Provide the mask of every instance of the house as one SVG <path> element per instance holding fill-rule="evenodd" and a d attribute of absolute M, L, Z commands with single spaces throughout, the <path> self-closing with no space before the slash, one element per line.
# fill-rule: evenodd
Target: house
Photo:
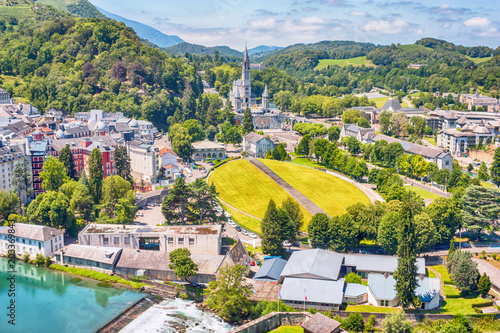
<path fill-rule="evenodd" d="M 14 169 L 14 165 L 19 161 L 25 158 L 24 153 L 19 145 L 12 145 L 8 146 L 0 147 L 0 190 L 7 192 L 11 190 L 12 184 L 12 174 Z"/>
<path fill-rule="evenodd" d="M 341 331 L 340 327 L 341 323 L 324 315 L 320 313 L 315 313 L 311 318 L 300 326 L 304 329 L 304 333 L 336 333 Z"/>
<path fill-rule="evenodd" d="M 258 134 L 254 132 L 251 132 L 243 137 L 243 148 L 246 153 L 253 157 L 257 157 L 264 158 L 268 151 L 274 151 L 275 146 L 272 140 L 265 136 Z"/>
<path fill-rule="evenodd" d="M 164 148 L 159 149 L 160 163 L 160 167 L 165 167 L 169 165 L 172 165 L 177 167 L 178 163 L 178 155 L 172 150 L 166 147 L 162 147 Z"/>
<path fill-rule="evenodd" d="M 152 184 L 156 183 L 158 179 L 160 167 L 159 150 L 156 146 L 146 144 L 139 140 L 133 140 L 127 144 L 127 148 L 130 159 L 132 172 L 136 174 L 135 181 L 140 180 Z"/>
<path fill-rule="evenodd" d="M 228 254 L 232 259 L 235 265 L 236 264 L 249 268 L 251 259 L 245 247 L 240 239 L 238 239 L 238 241 L 232 246 L 228 252 Z"/>
<path fill-rule="evenodd" d="M 171 178 L 174 179 L 176 174 L 180 174 L 180 170 L 178 166 L 177 165 L 169 164 L 161 168 L 165 171 L 163 171 L 163 176 L 167 178 Z"/>
<path fill-rule="evenodd" d="M 10 94 L 4 89 L 0 88 L 0 104 L 10 104 L 12 103 L 12 99 L 10 98 Z"/>
<path fill-rule="evenodd" d="M 107 224 L 88 224 L 78 235 L 78 240 L 79 244 L 107 247 L 119 247 L 132 249 L 157 251 L 164 252 L 170 252 L 179 248 L 188 248 L 192 254 L 204 254 L 217 255 L 221 254 L 222 232 L 221 225 L 200 225 L 178 226 L 151 226 L 129 225 Z"/>
<path fill-rule="evenodd" d="M 434 309 L 440 307 L 440 295 L 441 283 L 440 279 L 436 278 L 431 278 L 427 277 L 418 281 L 418 286 L 415 292 L 420 299 L 422 304 L 422 309 Z"/>
<path fill-rule="evenodd" d="M 436 163 L 439 169 L 447 169 L 451 172 L 453 164 L 453 157 L 449 153 L 445 153 L 440 149 L 429 147 L 424 146 L 387 136 L 382 134 L 377 134 L 373 140 L 374 142 L 384 140 L 389 144 L 395 142 L 400 143 L 407 154 L 421 155 L 427 162 L 431 162 Z"/>
<path fill-rule="evenodd" d="M 254 277 L 254 280 L 259 281 L 272 281 L 277 282 L 280 280 L 281 274 L 287 262 L 287 261 L 280 258 L 274 258 L 263 261 L 264 262 Z"/>
<path fill-rule="evenodd" d="M 53 253 L 64 246 L 64 231 L 46 226 L 17 223 L 13 226 L 14 234 L 9 226 L 0 226 L 0 254 L 7 255 L 12 250 L 14 250 L 15 254 L 20 257 L 26 253 L 30 254 L 30 258 L 35 258 L 37 254 L 41 254 L 45 257 L 47 256 L 52 257 Z M 14 235 L 14 243 L 9 242 L 13 238 L 8 235 Z"/>
<path fill-rule="evenodd" d="M 354 137 L 355 138 L 362 143 L 373 143 L 373 139 L 376 135 L 375 129 L 371 128 L 364 128 L 360 127 L 355 124 L 344 124 L 341 129 L 340 138 L 342 138 L 346 136 Z"/>
<path fill-rule="evenodd" d="M 494 131 L 489 129 L 484 123 L 480 124 L 468 124 L 464 125 L 460 128 L 447 128 L 443 129 L 438 132 L 437 141 L 438 146 L 449 150 L 452 155 L 462 156 L 469 148 L 477 146 L 481 142 L 493 142 L 496 135 Z"/>
<path fill-rule="evenodd" d="M 71 244 L 55 252 L 56 262 L 62 265 L 65 265 L 95 270 L 108 273 L 114 272 L 117 263 L 122 251 L 122 248 L 108 247 L 88 246 L 75 244 Z"/>
<path fill-rule="evenodd" d="M 495 98 L 493 98 L 481 95 L 477 89 L 476 90 L 475 94 L 461 94 L 459 100 L 460 102 L 468 105 L 468 110 L 471 110 L 473 106 L 476 107 L 483 107 L 486 111 L 497 112 L 500 108 L 500 101 Z"/>
<path fill-rule="evenodd" d="M 398 305 L 398 303 L 395 286 L 396 282 L 393 275 L 383 274 L 369 274 L 368 279 L 368 302 L 373 305 L 377 306 L 390 307 L 394 307 Z"/>
<path fill-rule="evenodd" d="M 366 285 L 355 283 L 346 283 L 344 288 L 343 303 L 352 303 L 359 304 L 366 303 L 368 300 L 368 289 Z"/>
<path fill-rule="evenodd" d="M 207 140 L 202 140 L 204 141 L 200 141 L 192 143 L 193 149 L 193 160 L 198 161 L 204 161 L 208 159 L 219 159 L 221 160 L 226 159 L 225 145 L 223 144 Z"/>
<path fill-rule="evenodd" d="M 378 273 L 382 274 L 387 273 L 392 274 L 397 270 L 398 258 L 395 256 L 369 255 L 357 254 L 344 254 L 343 269 L 343 273 L 347 275 L 351 272 L 354 272 L 363 278 L 367 278 L 370 273 Z M 421 276 L 425 276 L 425 260 L 422 258 L 417 258 L 417 273 Z"/>
<path fill-rule="evenodd" d="M 329 280 L 309 278 L 287 277 L 284 281 L 280 291 L 281 297 L 287 305 L 289 305 L 295 308 L 311 307 L 320 310 L 338 310 L 343 300 L 343 291 L 345 279 L 333 280 Z"/>

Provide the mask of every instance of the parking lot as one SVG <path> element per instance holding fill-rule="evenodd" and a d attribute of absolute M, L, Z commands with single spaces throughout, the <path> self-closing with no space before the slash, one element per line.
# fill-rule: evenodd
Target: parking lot
<path fill-rule="evenodd" d="M 142 225 L 146 225 L 155 226 L 158 224 L 163 223 L 164 219 L 164 218 L 161 212 L 161 205 L 153 207 L 149 206 L 145 209 L 141 209 L 137 212 L 143 214 L 143 216 L 137 216 L 134 220 L 135 223 L 139 223 Z"/>

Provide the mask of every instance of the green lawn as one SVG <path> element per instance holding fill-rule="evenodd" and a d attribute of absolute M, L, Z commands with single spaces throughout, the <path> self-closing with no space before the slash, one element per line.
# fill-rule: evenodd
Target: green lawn
<path fill-rule="evenodd" d="M 496 186 L 488 182 L 480 181 L 482 182 L 480 182 L 482 186 L 487 187 L 496 187 Z"/>
<path fill-rule="evenodd" d="M 380 108 L 386 103 L 389 98 L 394 98 L 392 97 L 386 96 L 388 97 L 384 97 L 372 98 L 368 100 L 371 101 L 375 101 L 377 107 Z M 403 100 L 401 104 L 402 107 L 410 107 L 407 102 Z"/>
<path fill-rule="evenodd" d="M 263 218 L 270 199 L 273 199 L 277 205 L 289 197 L 288 193 L 256 167 L 246 160 L 240 159 L 224 164 L 210 174 L 209 183 L 213 182 L 216 186 L 220 199 L 224 201 L 230 205 L 259 218 Z M 305 221 L 309 221 L 312 215 L 302 208 L 305 217 Z M 258 231 L 255 225 L 248 229 Z M 247 227 L 242 221 L 243 227 Z"/>
<path fill-rule="evenodd" d="M 308 159 L 303 157 L 299 157 L 294 159 L 290 162 L 292 163 L 303 166 L 313 167 L 325 168 L 325 167 L 318 163 L 312 160 L 308 160 Z"/>
<path fill-rule="evenodd" d="M 298 326 L 281 326 L 276 329 L 269 332 L 276 333 L 303 333 L 304 331 L 304 329 L 302 327 Z"/>
<path fill-rule="evenodd" d="M 414 186 L 407 186 L 407 189 L 414 192 L 419 195 L 423 198 L 426 199 L 430 199 L 434 200 L 440 198 L 440 196 L 436 194 L 429 191 L 424 190 Z M 438 191 L 438 189 L 433 189 L 436 191 Z"/>
<path fill-rule="evenodd" d="M 424 137 L 423 139 L 432 145 L 435 146 L 437 145 L 436 141 L 434 137 Z"/>
<path fill-rule="evenodd" d="M 430 312 L 444 313 L 449 314 L 476 314 L 471 306 L 473 304 L 481 303 L 485 301 L 485 299 L 478 297 L 479 295 L 475 293 L 468 295 L 462 296 L 459 290 L 453 286 L 448 285 L 444 285 L 443 289 L 445 300 L 441 305 L 440 309 L 431 311 Z"/>
<path fill-rule="evenodd" d="M 316 204 L 331 216 L 336 216 L 345 213 L 347 207 L 359 203 L 367 204 L 371 201 L 361 190 L 348 182 L 334 176 L 321 171 L 308 168 L 291 163 L 282 162 L 273 160 L 266 160 L 262 159 L 261 161 L 292 186 Z"/>
<path fill-rule="evenodd" d="M 346 59 L 321 59 L 320 58 L 319 63 L 315 68 L 315 70 L 319 70 L 327 68 L 328 66 L 332 66 L 336 65 L 341 67 L 345 67 L 351 65 L 355 67 L 359 67 L 363 65 L 364 65 L 368 67 L 376 67 L 371 60 L 367 60 L 365 55 L 360 57 L 358 57 Z"/>
<path fill-rule="evenodd" d="M 436 278 L 437 276 L 434 272 L 427 268 L 426 269 L 426 276 L 432 278 Z"/>
<path fill-rule="evenodd" d="M 448 271 L 446 267 L 442 265 L 433 265 L 435 266 L 430 266 L 441 275 L 441 280 L 442 278 L 443 283 L 448 284 L 453 284 L 452 280 L 449 275 Z"/>
<path fill-rule="evenodd" d="M 384 313 L 390 313 L 399 311 L 399 309 L 398 308 L 384 307 L 379 307 L 371 305 L 347 305 L 346 310 L 344 311 L 355 312 L 363 312 Z"/>
<path fill-rule="evenodd" d="M 225 205 L 222 205 L 225 210 L 230 214 L 231 214 L 232 219 L 238 224 L 247 229 L 260 234 L 261 232 L 261 221 L 257 219 L 251 217 L 233 209 Z M 231 228 L 230 226 L 226 226 L 226 229 Z"/>
<path fill-rule="evenodd" d="M 487 61 L 493 58 L 491 57 L 477 58 L 469 57 L 471 56 L 467 56 L 465 57 L 472 61 L 476 64 L 479 64 Z"/>

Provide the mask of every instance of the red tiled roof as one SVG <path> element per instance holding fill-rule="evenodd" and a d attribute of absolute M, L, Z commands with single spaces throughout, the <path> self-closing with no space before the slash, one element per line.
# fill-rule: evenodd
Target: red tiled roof
<path fill-rule="evenodd" d="M 168 148 L 165 147 L 159 150 L 160 157 L 161 156 L 162 156 L 167 153 L 171 153 L 175 155 L 176 156 L 178 155 L 172 150 Z"/>

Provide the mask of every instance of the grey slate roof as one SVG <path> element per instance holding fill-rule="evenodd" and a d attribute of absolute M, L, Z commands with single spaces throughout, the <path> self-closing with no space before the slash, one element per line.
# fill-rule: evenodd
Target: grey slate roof
<path fill-rule="evenodd" d="M 331 280 L 337 280 L 338 278 L 343 258 L 343 255 L 338 253 L 317 249 L 312 249 L 314 250 L 295 251 L 290 258 L 287 264 L 280 275 L 286 277 L 292 276 Z"/>
<path fill-rule="evenodd" d="M 65 253 L 62 255 L 86 260 L 90 260 L 102 263 L 113 265 L 116 261 L 120 254 L 122 250 L 121 248 L 109 247 L 89 246 L 83 245 L 71 244 L 66 247 L 55 252 L 57 254 Z"/>
<path fill-rule="evenodd" d="M 337 330 L 341 325 L 341 323 L 324 315 L 320 313 L 317 313 L 311 317 L 311 318 L 301 325 L 307 332 L 316 333 L 331 333 Z"/>
<path fill-rule="evenodd" d="M 262 135 L 260 135 L 254 132 L 251 132 L 244 136 L 246 142 L 249 143 L 256 143 L 262 139 L 266 137 Z"/>
<path fill-rule="evenodd" d="M 344 254 L 344 261 L 343 265 L 348 266 L 355 266 L 357 271 L 376 272 L 381 272 L 394 273 L 397 267 L 398 259 L 396 256 L 376 255 L 352 254 Z M 425 275 L 425 259 L 421 258 L 417 258 L 417 270 L 418 274 Z"/>
<path fill-rule="evenodd" d="M 283 270 L 287 262 L 287 261 L 280 258 L 272 258 L 274 259 L 265 260 L 263 264 L 260 268 L 254 277 L 254 280 L 265 281 L 278 281 Z"/>
<path fill-rule="evenodd" d="M 368 287 L 374 295 L 376 299 L 381 300 L 393 300 L 397 297 L 395 287 L 396 282 L 393 276 L 389 274 L 386 278 L 383 274 L 368 274 Z"/>
<path fill-rule="evenodd" d="M 14 227 L 16 237 L 20 237 L 40 241 L 46 241 L 52 238 L 63 234 L 64 232 L 61 230 L 45 226 L 20 223 L 16 223 Z M 8 234 L 10 228 L 6 227 L 0 227 L 0 234 Z"/>
<path fill-rule="evenodd" d="M 436 295 L 440 293 L 441 283 L 440 285 L 441 282 L 439 278 L 433 278 L 425 277 L 422 281 L 418 280 L 418 286 L 415 291 L 416 295 L 420 298 L 422 302 L 430 302 Z"/>
<path fill-rule="evenodd" d="M 344 291 L 344 295 L 345 297 L 356 298 L 365 294 L 368 292 L 368 287 L 364 285 L 356 283 L 346 283 L 345 286 Z"/>
<path fill-rule="evenodd" d="M 389 144 L 394 142 L 398 142 L 402 145 L 404 150 L 408 153 L 420 155 L 424 157 L 431 158 L 435 158 L 444 152 L 439 149 L 427 147 L 402 140 L 387 136 L 382 134 L 375 135 L 374 141 L 385 140 Z"/>
<path fill-rule="evenodd" d="M 402 108 L 397 98 L 389 98 L 386 103 L 385 103 L 381 109 L 384 110 L 390 110 L 394 111 L 399 110 Z"/>
<path fill-rule="evenodd" d="M 282 299 L 292 301 L 305 301 L 305 296 L 307 296 L 307 302 L 325 303 L 332 304 L 342 304 L 343 297 L 344 279 L 336 281 L 301 278 L 296 278 L 286 277 L 280 291 L 281 297 Z"/>

